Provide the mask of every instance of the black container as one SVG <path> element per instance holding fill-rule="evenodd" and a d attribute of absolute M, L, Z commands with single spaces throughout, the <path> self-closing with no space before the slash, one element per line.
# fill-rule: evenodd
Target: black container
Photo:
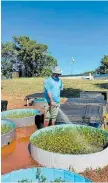
<path fill-rule="evenodd" d="M 4 100 L 1 100 L 1 111 L 6 111 L 7 109 L 8 101 Z"/>

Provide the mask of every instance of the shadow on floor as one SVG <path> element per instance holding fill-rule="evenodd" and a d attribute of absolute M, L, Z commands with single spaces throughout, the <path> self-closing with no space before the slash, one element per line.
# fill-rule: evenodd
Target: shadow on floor
<path fill-rule="evenodd" d="M 71 98 L 76 97 L 80 97 L 80 92 L 83 90 L 71 88 L 64 88 L 62 92 L 61 90 L 61 97 L 66 97 Z"/>
<path fill-rule="evenodd" d="M 30 155 L 31 155 L 30 144 L 29 142 L 28 146 L 28 150 Z"/>
<path fill-rule="evenodd" d="M 101 89 L 108 89 L 108 83 L 102 83 L 98 84 L 94 84 L 97 86 Z"/>

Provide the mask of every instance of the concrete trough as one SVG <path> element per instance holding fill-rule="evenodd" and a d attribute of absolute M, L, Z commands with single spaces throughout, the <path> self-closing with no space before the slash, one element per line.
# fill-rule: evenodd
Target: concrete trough
<path fill-rule="evenodd" d="M 13 123 L 9 121 L 5 120 L 1 120 L 1 125 L 6 124 L 10 125 L 11 127 L 12 125 L 12 130 L 8 132 L 5 134 L 1 135 L 1 147 L 2 147 L 9 144 L 14 140 L 15 140 L 16 136 L 16 125 Z"/>
<path fill-rule="evenodd" d="M 1 113 L 1 118 L 4 119 L 11 121 L 11 122 L 15 123 L 16 127 L 30 126 L 35 125 L 35 121 L 36 115 L 41 115 L 40 111 L 35 109 L 30 109 L 32 108 L 28 109 L 30 108 L 26 109 L 15 109 L 2 112 Z M 33 115 L 29 117 L 19 118 L 7 118 L 6 116 L 10 114 L 14 113 L 14 112 L 18 114 L 22 114 L 20 113 L 24 112 L 28 113 L 26 112 L 30 113 L 29 112 L 33 114 Z"/>

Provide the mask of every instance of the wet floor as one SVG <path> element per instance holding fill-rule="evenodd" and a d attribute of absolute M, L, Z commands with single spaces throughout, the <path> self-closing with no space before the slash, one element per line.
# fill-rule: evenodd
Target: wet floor
<path fill-rule="evenodd" d="M 39 166 L 31 157 L 29 153 L 28 146 L 30 142 L 30 138 L 31 134 L 37 130 L 36 127 L 37 126 L 32 126 L 28 127 L 18 128 L 16 130 L 16 140 L 10 144 L 2 148 L 1 149 L 1 174 L 4 174 L 9 172 L 15 170 L 22 168 L 32 167 L 35 166 Z"/>

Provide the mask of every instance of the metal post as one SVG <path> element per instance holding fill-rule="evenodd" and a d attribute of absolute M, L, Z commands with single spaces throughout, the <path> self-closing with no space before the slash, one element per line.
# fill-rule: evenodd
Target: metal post
<path fill-rule="evenodd" d="M 74 59 L 75 58 L 71 57 L 71 76 L 72 74 L 72 64 L 74 63 Z"/>

